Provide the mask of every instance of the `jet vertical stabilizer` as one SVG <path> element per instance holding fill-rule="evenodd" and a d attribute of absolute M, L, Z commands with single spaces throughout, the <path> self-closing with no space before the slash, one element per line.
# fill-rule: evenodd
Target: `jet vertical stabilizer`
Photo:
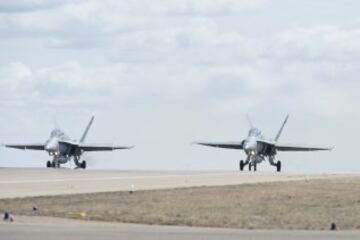
<path fill-rule="evenodd" d="M 88 132 L 93 122 L 94 118 L 94 117 L 93 115 L 85 130 L 80 140 L 80 143 L 83 143 L 84 142 Z"/>
<path fill-rule="evenodd" d="M 277 142 L 279 138 L 280 137 L 284 127 L 286 124 L 289 117 L 289 114 L 288 114 L 285 119 L 275 138 L 274 140 Z"/>

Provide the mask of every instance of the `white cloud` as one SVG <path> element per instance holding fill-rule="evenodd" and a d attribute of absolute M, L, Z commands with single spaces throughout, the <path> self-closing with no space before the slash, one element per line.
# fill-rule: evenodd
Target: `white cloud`
<path fill-rule="evenodd" d="M 360 117 L 357 109 L 359 82 L 359 26 L 356 22 L 322 23 L 316 18 L 297 19 L 296 23 L 284 15 L 306 13 L 300 2 L 294 7 L 282 9 L 284 2 L 262 1 L 234 1 L 230 0 L 202 1 L 179 0 L 167 1 L 71 1 L 61 2 L 33 1 L 25 3 L 15 2 L 10 11 L 0 10 L 0 49 L 2 53 L 0 57 L 0 110 L 5 119 L 0 121 L 1 125 L 21 124 L 20 119 L 25 119 L 28 127 L 35 122 L 40 124 L 33 127 L 32 132 L 41 131 L 45 121 L 40 117 L 52 114 L 55 109 L 63 113 L 65 119 L 74 117 L 76 121 L 68 120 L 70 129 L 76 132 L 84 120 L 79 115 L 95 112 L 100 116 L 99 125 L 103 128 L 93 135 L 141 145 L 140 149 L 126 155 L 125 162 L 115 162 L 123 153 L 116 155 L 111 163 L 120 166 L 135 168 L 139 166 L 154 167 L 171 166 L 182 167 L 188 163 L 205 169 L 211 160 L 213 168 L 233 169 L 234 164 L 215 159 L 226 157 L 237 159 L 239 153 L 218 152 L 216 157 L 213 150 L 198 151 L 180 147 L 200 138 L 206 140 L 237 140 L 246 134 L 246 121 L 244 115 L 249 112 L 255 120 L 271 134 L 286 111 L 296 116 L 292 119 L 293 128 L 289 130 L 289 140 L 308 141 L 308 136 L 314 143 L 337 144 L 338 136 L 347 137 L 338 128 L 331 134 L 325 133 L 339 124 L 350 128 Z M 334 163 L 338 154 L 331 158 Z M 315 136 L 309 136 L 312 130 Z"/>
<path fill-rule="evenodd" d="M 71 2 L 68 0 L 14 0 L 10 1 L 4 0 L 0 0 L 0 12 L 11 12 L 9 13 L 18 12 L 23 12 L 34 11 L 52 8 L 57 7 L 67 2 Z"/>
<path fill-rule="evenodd" d="M 354 60 L 358 61 L 360 56 L 360 26 L 348 28 L 334 25 L 321 25 L 312 27 L 289 30 L 278 34 L 275 39 L 274 44 L 271 49 L 271 53 L 277 57 L 286 59 L 288 58 L 309 61 L 345 61 Z"/>
<path fill-rule="evenodd" d="M 133 33 L 138 35 L 144 32 L 148 39 L 151 33 L 161 35 L 165 41 L 168 36 L 163 33 L 173 34 L 178 28 L 187 29 L 194 23 L 198 25 L 202 24 L 200 18 L 205 18 L 210 14 L 215 14 L 221 16 L 227 16 L 230 14 L 238 14 L 249 9 L 257 9 L 266 6 L 268 1 L 264 0 L 251 1 L 247 0 L 236 1 L 232 0 L 218 0 L 214 1 L 206 0 L 188 1 L 180 0 L 174 0 L 165 3 L 163 0 L 135 2 L 130 0 L 126 1 L 120 1 L 108 0 L 106 1 L 52 1 L 31 1 L 26 3 L 21 1 L 10 4 L 4 3 L 4 5 L 14 6 L 14 8 L 23 6 L 25 8 L 29 6 L 33 7 L 36 11 L 17 12 L 9 14 L 6 11 L 0 15 L 0 29 L 5 37 L 40 37 L 45 39 L 46 46 L 52 47 L 77 47 L 86 46 L 91 47 L 107 40 L 109 37 L 122 36 Z M 210 29 L 202 29 L 198 28 L 191 32 L 201 37 L 206 37 L 206 32 Z M 45 6 L 53 6 L 50 8 L 45 8 Z"/>
<path fill-rule="evenodd" d="M 2 96 L 11 94 L 12 93 L 16 91 L 18 91 L 18 93 L 22 93 L 24 90 L 28 90 L 27 86 L 31 84 L 31 79 L 33 74 L 31 69 L 27 66 L 25 64 L 18 62 L 14 62 L 16 63 L 11 63 L 7 65 L 0 67 L 0 90 L 2 94 L 1 93 Z"/>

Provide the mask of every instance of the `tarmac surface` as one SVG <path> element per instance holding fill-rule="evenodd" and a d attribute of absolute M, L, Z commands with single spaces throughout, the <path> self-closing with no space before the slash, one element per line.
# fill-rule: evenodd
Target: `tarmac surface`
<path fill-rule="evenodd" d="M 270 172 L 250 172 L 228 171 L 132 171 L 110 170 L 84 170 L 62 169 L 30 168 L 0 168 L 0 198 L 6 198 L 68 194 L 119 191 L 159 189 L 201 186 L 208 186 L 231 185 L 251 183 L 301 180 L 320 179 L 339 177 L 345 177 L 349 175 L 315 175 L 293 174 Z"/>
<path fill-rule="evenodd" d="M 0 198 L 6 198 L 51 195 L 117 191 L 175 188 L 182 187 L 250 184 L 254 183 L 320 179 L 351 177 L 355 175 L 335 174 L 308 175 L 300 174 L 291 174 L 271 172 L 208 171 L 124 171 L 53 169 L 19 168 L 0 168 Z M 194 239 L 250 239 L 254 240 L 261 239 L 273 240 L 290 239 L 360 239 L 360 231 L 306 231 L 250 230 L 165 226 L 155 226 L 131 224 L 95 222 L 33 216 L 34 217 L 16 216 L 14 223 L 0 222 L 0 239 L 15 240 L 25 239 L 29 240 L 42 239 L 64 240 L 123 239 L 151 240 Z"/>
<path fill-rule="evenodd" d="M 21 239 L 34 240 L 44 239 L 51 240 L 88 240 L 103 239 L 101 240 L 116 239 L 159 240 L 206 239 L 212 240 L 219 239 L 227 239 L 231 240 L 240 239 L 258 240 L 262 239 L 273 240 L 292 239 L 296 240 L 309 239 L 325 240 L 340 239 L 360 239 L 360 231 L 289 231 L 267 230 L 246 230 L 230 229 L 208 228 L 165 226 L 154 226 L 116 223 L 86 222 L 75 220 L 69 220 L 45 217 L 19 217 L 15 216 L 15 223 L 0 223 L 0 239 L 15 240 L 23 240 Z"/>

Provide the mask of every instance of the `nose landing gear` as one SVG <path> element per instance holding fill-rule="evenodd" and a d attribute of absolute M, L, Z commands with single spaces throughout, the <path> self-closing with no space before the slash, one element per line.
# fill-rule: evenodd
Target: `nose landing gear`
<path fill-rule="evenodd" d="M 249 171 L 252 171 L 252 168 L 254 172 L 257 171 L 257 163 L 249 163 Z"/>
<path fill-rule="evenodd" d="M 60 167 L 56 165 L 54 161 L 47 161 L 46 167 L 49 168 L 53 168 Z"/>
<path fill-rule="evenodd" d="M 243 171 L 245 166 L 248 165 L 248 169 L 250 172 L 253 168 L 254 171 L 257 171 L 257 164 L 256 162 L 252 162 L 248 159 L 246 162 L 242 160 L 240 160 L 239 165 L 239 170 L 242 171 Z"/>
<path fill-rule="evenodd" d="M 53 168 L 54 166 L 52 162 L 51 161 L 47 161 L 47 165 L 46 163 L 47 168 Z"/>

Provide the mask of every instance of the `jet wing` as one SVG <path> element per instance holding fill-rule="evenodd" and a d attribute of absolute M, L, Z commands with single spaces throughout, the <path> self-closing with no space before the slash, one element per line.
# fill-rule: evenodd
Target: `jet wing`
<path fill-rule="evenodd" d="M 320 151 L 331 150 L 334 148 L 325 147 L 306 146 L 305 145 L 301 146 L 302 145 L 284 144 L 276 143 L 275 146 L 276 150 L 281 151 Z"/>
<path fill-rule="evenodd" d="M 45 145 L 43 144 L 5 144 L 6 147 L 11 148 L 26 150 L 43 150 L 45 149 Z"/>
<path fill-rule="evenodd" d="M 195 142 L 195 144 L 206 146 L 213 147 L 221 148 L 234 149 L 243 149 L 243 143 L 241 142 Z"/>
<path fill-rule="evenodd" d="M 78 148 L 84 151 L 110 151 L 117 150 L 130 149 L 134 147 L 132 146 L 120 146 L 109 144 L 87 144 L 70 141 L 59 141 L 59 143 L 70 145 L 75 148 Z"/>
<path fill-rule="evenodd" d="M 260 139 L 262 140 L 257 140 L 258 142 L 270 145 L 274 147 L 275 147 L 276 150 L 281 151 L 318 151 L 327 150 L 331 150 L 334 148 L 324 147 L 318 147 L 302 145 L 292 144 L 284 144 L 268 140 Z"/>
<path fill-rule="evenodd" d="M 132 146 L 118 146 L 114 145 L 96 144 L 81 144 L 77 146 L 84 151 L 106 151 L 121 150 L 130 149 L 134 147 Z"/>

